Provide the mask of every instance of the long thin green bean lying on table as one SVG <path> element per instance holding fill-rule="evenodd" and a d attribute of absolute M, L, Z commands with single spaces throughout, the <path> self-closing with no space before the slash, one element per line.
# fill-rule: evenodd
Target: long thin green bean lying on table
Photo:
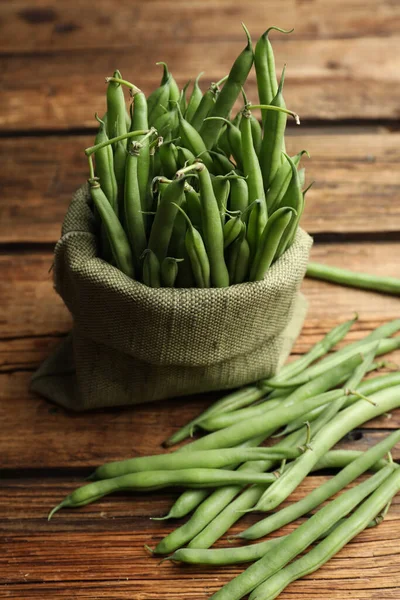
<path fill-rule="evenodd" d="M 381 292 L 396 295 L 400 295 L 400 278 L 390 277 L 357 272 L 350 270 L 317 263 L 313 262 L 309 262 L 307 268 L 307 277 L 322 280 L 347 286 Z"/>

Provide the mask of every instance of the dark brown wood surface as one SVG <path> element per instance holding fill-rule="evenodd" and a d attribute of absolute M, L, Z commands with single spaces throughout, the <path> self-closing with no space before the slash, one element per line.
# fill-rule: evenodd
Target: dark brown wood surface
<path fill-rule="evenodd" d="M 313 260 L 372 273 L 400 276 L 400 149 L 399 117 L 400 73 L 400 4 L 392 0 L 277 0 L 240 3 L 229 0 L 175 1 L 100 0 L 90 3 L 59 0 L 0 2 L 0 157 L 0 510 L 0 598 L 18 600 L 99 600 L 148 600 L 205 599 L 243 568 L 180 567 L 152 559 L 144 550 L 144 544 L 155 545 L 175 524 L 148 519 L 165 513 L 178 492 L 143 495 L 119 494 L 81 509 L 61 512 L 48 524 L 47 511 L 101 462 L 159 451 L 162 440 L 215 399 L 216 393 L 129 409 L 121 408 L 74 415 L 28 392 L 29 380 L 34 370 L 71 328 L 71 317 L 53 289 L 49 268 L 65 210 L 75 189 L 88 177 L 83 149 L 93 141 L 95 111 L 104 109 L 105 76 L 118 68 L 147 92 L 159 84 L 160 72 L 155 61 L 166 60 L 180 85 L 204 69 L 203 86 L 224 75 L 245 41 L 239 22 L 244 21 L 255 39 L 269 24 L 296 29 L 290 36 L 271 33 L 279 69 L 287 62 L 286 104 L 302 116 L 302 127 L 289 126 L 287 146 L 291 153 L 306 148 L 312 159 L 304 158 L 308 181 L 317 181 L 308 195 L 303 225 L 314 237 Z M 400 596 L 400 495 L 394 501 L 385 521 L 377 528 L 365 531 L 322 569 L 291 586 L 279 597 L 283 600 L 344 600 L 398 600 Z M 292 356 L 305 352 L 332 327 L 357 312 L 361 317 L 347 338 L 354 341 L 388 320 L 399 317 L 400 299 L 305 279 L 302 289 L 309 302 L 308 315 Z M 353 431 L 339 445 L 343 448 L 366 449 L 400 425 L 400 410 Z M 327 478 L 326 474 L 311 475 L 287 501 L 294 502 Z M 258 518 L 249 514 L 231 530 L 235 533 Z M 255 74 L 249 80 L 248 93 L 255 100 Z M 399 350 L 389 358 L 400 364 Z M 400 447 L 393 456 L 400 459 Z M 225 538 L 218 546 L 230 544 Z"/>

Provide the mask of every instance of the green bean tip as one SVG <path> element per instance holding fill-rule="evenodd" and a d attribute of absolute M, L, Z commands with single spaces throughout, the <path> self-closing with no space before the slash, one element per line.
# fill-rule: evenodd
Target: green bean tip
<path fill-rule="evenodd" d="M 147 552 L 148 553 L 152 556 L 155 554 L 154 550 L 149 546 L 146 544 L 145 543 L 144 548 Z"/>
<path fill-rule="evenodd" d="M 49 512 L 48 517 L 48 521 L 50 521 L 54 514 L 59 511 L 59 510 L 65 506 L 65 502 L 63 500 L 61 503 L 57 505 Z"/>

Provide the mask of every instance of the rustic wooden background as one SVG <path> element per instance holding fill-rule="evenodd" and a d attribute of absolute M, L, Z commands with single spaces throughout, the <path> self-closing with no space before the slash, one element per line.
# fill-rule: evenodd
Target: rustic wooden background
<path fill-rule="evenodd" d="M 116 68 L 148 92 L 158 84 L 160 73 L 155 61 L 166 60 L 180 84 L 204 69 L 204 85 L 224 75 L 245 41 L 239 22 L 245 21 L 255 39 L 271 24 L 296 29 L 292 36 L 272 35 L 278 68 L 287 63 L 286 103 L 302 116 L 302 128 L 289 127 L 289 152 L 307 148 L 313 157 L 307 164 L 307 180 L 317 180 L 309 195 L 303 225 L 315 237 L 312 259 L 380 274 L 400 276 L 400 136 L 399 132 L 400 96 L 400 4 L 395 0 L 282 0 L 239 2 L 224 0 L 165 1 L 99 0 L 90 3 L 74 0 L 0 1 L 0 150 L 1 154 L 0 187 L 0 470 L 0 598 L 28 599 L 206 599 L 239 569 L 180 568 L 150 559 L 143 550 L 144 543 L 154 545 L 174 524 L 152 522 L 147 517 L 164 513 L 175 495 L 162 493 L 156 497 L 115 496 L 80 510 L 61 512 L 48 524 L 47 511 L 101 461 L 158 451 L 161 440 L 211 401 L 207 396 L 132 409 L 117 409 L 82 415 L 71 414 L 28 393 L 27 388 L 31 374 L 70 328 L 71 320 L 60 299 L 54 293 L 48 271 L 63 216 L 74 189 L 88 176 L 82 150 L 91 143 L 95 131 L 93 113 L 104 108 L 105 77 Z M 313 599 L 398 600 L 400 596 L 400 501 L 398 497 L 381 527 L 363 533 L 318 573 L 292 585 L 281 595 L 282 600 Z M 349 337 L 354 340 L 387 320 L 399 316 L 399 299 L 306 280 L 302 288 L 310 303 L 309 315 L 293 353 L 302 353 L 336 323 L 358 311 L 361 319 Z M 400 424 L 400 411 L 390 419 L 383 417 L 352 433 L 340 446 L 364 449 Z M 323 475 L 310 477 L 291 501 L 325 479 Z M 248 84 L 249 98 L 255 98 L 254 74 Z M 255 518 L 250 516 L 243 520 L 247 525 Z M 400 351 L 391 358 L 400 361 Z"/>

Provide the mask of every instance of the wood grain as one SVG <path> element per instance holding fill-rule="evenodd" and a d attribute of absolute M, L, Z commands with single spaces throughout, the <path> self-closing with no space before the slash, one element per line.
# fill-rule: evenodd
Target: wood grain
<path fill-rule="evenodd" d="M 304 148 L 310 152 L 311 160 L 304 158 L 302 164 L 306 168 L 307 182 L 316 181 L 308 194 L 305 213 L 302 220 L 303 227 L 310 233 L 331 233 L 348 234 L 400 232 L 400 173 L 396 166 L 400 160 L 400 134 L 384 132 L 358 134 L 355 128 L 351 134 L 318 134 L 307 128 L 299 129 L 297 135 L 287 137 L 288 151 L 293 154 Z M 0 243 L 18 242 L 55 243 L 60 235 L 61 224 L 73 193 L 87 178 L 87 163 L 82 150 L 93 143 L 93 136 L 67 136 L 62 138 L 51 136 L 44 138 L 26 137 L 2 140 L 1 151 L 4 168 L 0 174 L 0 187 L 8 201 L 0 203 Z"/>
<path fill-rule="evenodd" d="M 3 3 L 0 33 L 0 52 L 13 53 L 41 52 L 93 48 L 125 48 L 132 41 L 144 46 L 150 43 L 166 46 L 178 39 L 187 43 L 197 39 L 220 44 L 222 40 L 239 41 L 243 38 L 239 22 L 244 21 L 256 39 L 264 29 L 273 24 L 288 28 L 296 27 L 290 38 L 324 39 L 373 35 L 386 36 L 399 34 L 400 12 L 397 4 L 389 0 L 382 0 L 377 8 L 376 0 L 337 0 L 334 12 L 329 0 L 314 0 L 311 11 L 308 2 L 270 0 L 267 12 L 264 0 L 255 0 L 247 4 L 237 4 L 227 0 L 206 0 L 188 3 L 183 0 L 159 1 L 97 0 L 95 12 L 89 4 L 77 4 L 62 0 L 48 0 L 34 3 L 25 0 Z M 280 34 L 271 34 L 278 39 Z"/>
<path fill-rule="evenodd" d="M 148 94 L 160 84 L 160 68 L 154 65 L 159 60 L 166 60 L 181 87 L 191 77 L 204 70 L 203 88 L 228 73 L 236 56 L 242 49 L 243 43 L 193 41 L 189 43 L 176 39 L 167 45 L 149 44 L 145 49 L 134 40 L 132 45 L 122 50 L 114 49 L 82 50 L 65 53 L 48 53 L 44 55 L 13 55 L 0 57 L 0 70 L 2 74 L 2 99 L 0 114 L 0 131 L 28 131 L 57 129 L 63 131 L 73 128 L 93 127 L 93 115 L 95 111 L 102 112 L 105 108 L 105 87 L 104 78 L 118 68 L 126 78 L 131 80 Z M 400 112 L 398 101 L 400 90 L 400 80 L 397 62 L 399 39 L 394 37 L 383 38 L 370 36 L 362 38 L 327 39 L 315 40 L 312 44 L 307 40 L 277 40 L 274 46 L 279 73 L 284 63 L 288 64 L 285 89 L 285 97 L 288 107 L 301 115 L 303 121 L 321 119 L 332 121 L 339 119 L 398 119 Z M 247 89 L 250 100 L 257 99 L 254 70 L 249 76 Z"/>

